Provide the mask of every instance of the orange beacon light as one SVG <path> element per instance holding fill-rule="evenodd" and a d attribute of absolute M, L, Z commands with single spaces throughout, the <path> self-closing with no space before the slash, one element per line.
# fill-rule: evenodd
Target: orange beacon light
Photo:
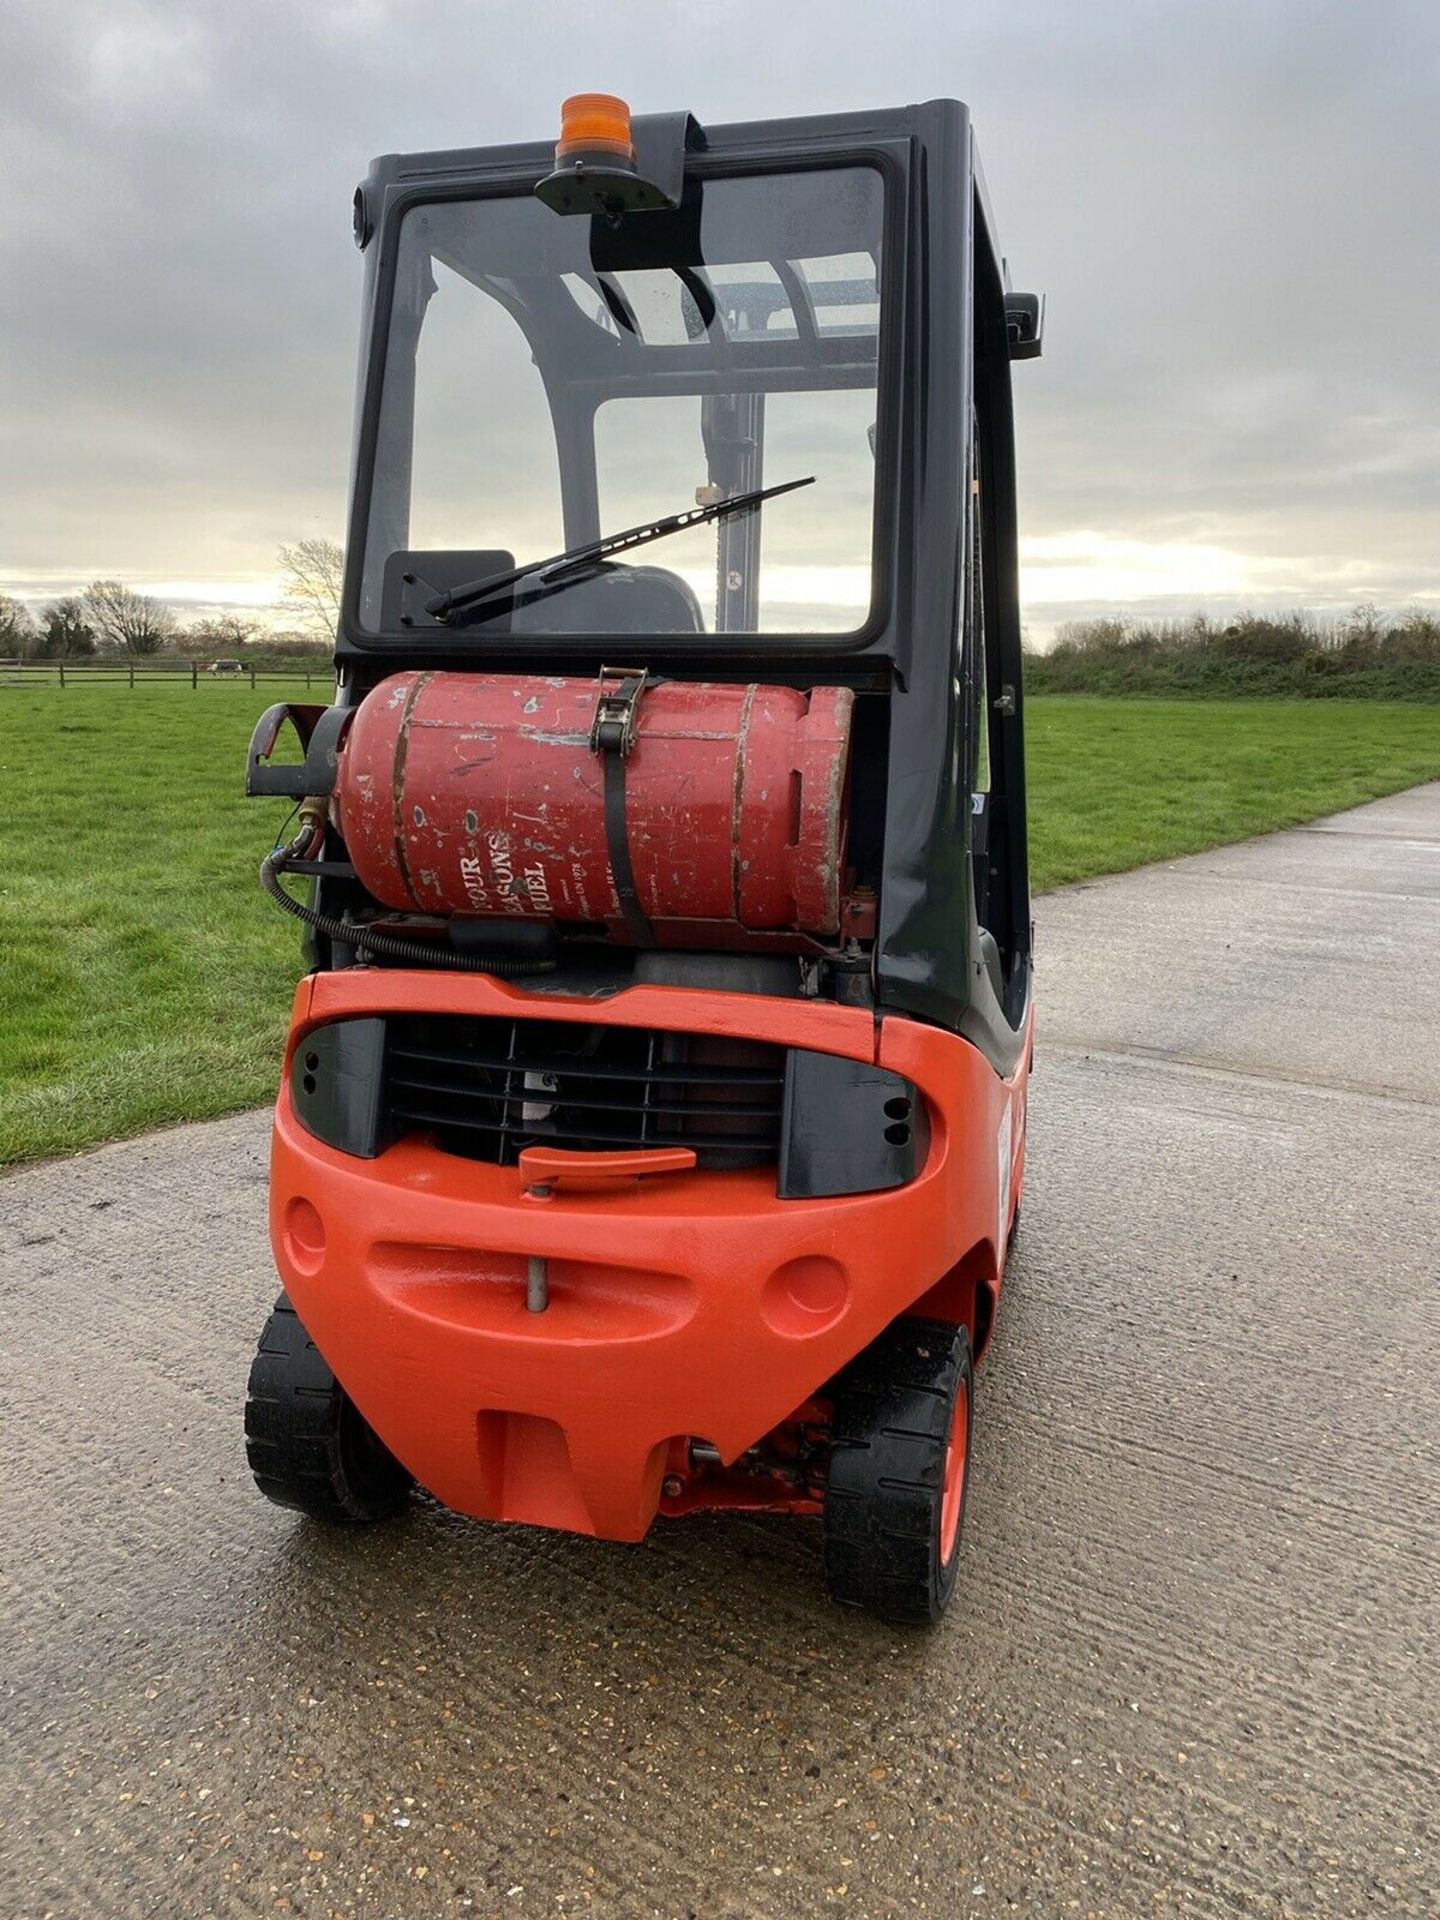
<path fill-rule="evenodd" d="M 630 110 L 624 101 L 608 94 L 588 93 L 572 96 L 562 103 L 560 133 L 555 150 L 557 167 L 579 156 L 590 154 L 614 155 L 633 165 L 634 159 Z"/>

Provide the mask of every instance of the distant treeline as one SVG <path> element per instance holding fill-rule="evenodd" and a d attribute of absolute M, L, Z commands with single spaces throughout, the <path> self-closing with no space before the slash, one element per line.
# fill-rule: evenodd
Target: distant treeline
<path fill-rule="evenodd" d="M 1248 695 L 1368 698 L 1440 702 L 1440 617 L 1417 609 L 1388 615 L 1371 606 L 1360 606 L 1338 621 L 1300 612 L 1272 615 L 1246 613 L 1221 622 L 1199 613 L 1185 620 L 1157 622 L 1119 617 L 1063 624 L 1052 651 L 1026 655 L 1026 683 L 1029 691 L 1229 697 Z"/>
<path fill-rule="evenodd" d="M 136 662 L 178 657 L 185 660 L 243 657 L 251 665 L 305 658 L 334 645 L 344 559 L 340 546 L 324 538 L 310 538 L 279 547 L 276 561 L 284 585 L 284 605 L 298 622 L 297 630 L 279 633 L 253 615 L 232 610 L 185 625 L 171 606 L 116 579 L 95 579 L 82 592 L 35 604 L 18 597 L 0 594 L 0 660 L 29 663 L 119 661 L 131 669 Z"/>

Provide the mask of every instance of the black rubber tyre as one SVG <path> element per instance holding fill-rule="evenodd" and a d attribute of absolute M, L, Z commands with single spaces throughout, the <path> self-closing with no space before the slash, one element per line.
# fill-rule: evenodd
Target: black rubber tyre
<path fill-rule="evenodd" d="M 272 1502 L 331 1523 L 369 1523 L 392 1518 L 406 1508 L 413 1479 L 377 1437 L 344 1392 L 285 1295 L 281 1294 L 264 1328 L 250 1372 L 244 1422 L 248 1462 L 258 1487 Z"/>
<path fill-rule="evenodd" d="M 896 1624 L 921 1625 L 938 1622 L 954 1592 L 970 1467 L 973 1383 L 970 1342 L 965 1328 L 927 1319 L 903 1318 L 895 1322 L 847 1367 L 834 1384 L 832 1450 L 823 1505 L 825 1578 L 831 1598 Z"/>

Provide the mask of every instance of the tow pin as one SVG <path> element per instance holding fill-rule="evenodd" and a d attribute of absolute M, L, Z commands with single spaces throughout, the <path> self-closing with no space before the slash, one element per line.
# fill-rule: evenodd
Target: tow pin
<path fill-rule="evenodd" d="M 527 1261 L 526 1308 L 528 1312 L 538 1313 L 546 1311 L 548 1306 L 548 1262 L 545 1256 L 529 1255 Z M 553 1189 L 547 1184 L 540 1183 L 526 1188 L 527 1197 L 539 1200 L 550 1199 Z"/>
<path fill-rule="evenodd" d="M 548 1306 L 548 1263 L 544 1256 L 529 1255 L 527 1262 L 527 1281 L 526 1304 L 527 1311 L 534 1313 L 544 1312 Z"/>

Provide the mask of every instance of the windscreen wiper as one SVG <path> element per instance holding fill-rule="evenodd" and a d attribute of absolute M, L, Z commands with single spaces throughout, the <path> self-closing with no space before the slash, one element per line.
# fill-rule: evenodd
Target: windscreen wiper
<path fill-rule="evenodd" d="M 648 522 L 579 546 L 564 553 L 456 586 L 425 601 L 425 611 L 443 623 L 455 612 L 470 609 L 524 580 L 534 580 L 542 591 L 566 581 L 572 574 L 610 556 L 687 529 L 719 519 L 815 482 L 815 475 L 754 490 Z"/>

